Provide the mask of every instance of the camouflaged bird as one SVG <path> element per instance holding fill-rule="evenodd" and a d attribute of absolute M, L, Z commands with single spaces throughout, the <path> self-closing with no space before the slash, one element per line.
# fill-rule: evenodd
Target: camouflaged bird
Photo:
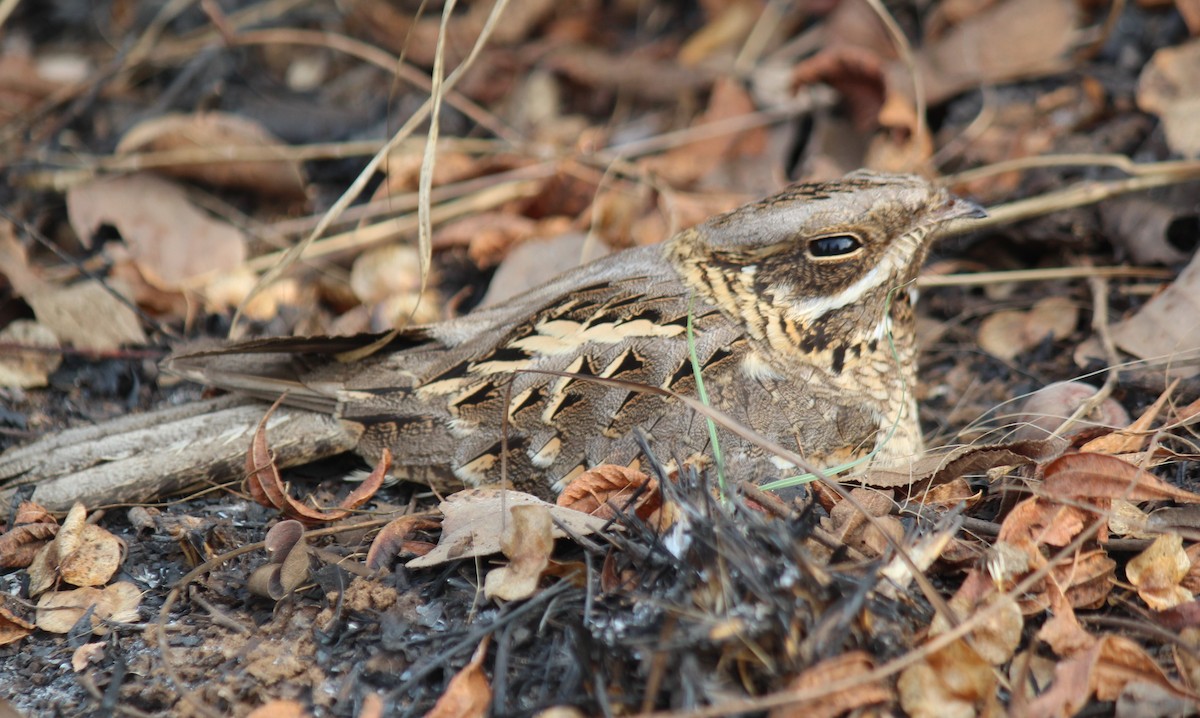
<path fill-rule="evenodd" d="M 706 420 L 671 396 L 635 391 L 629 385 L 642 384 L 696 397 L 695 371 L 701 372 L 711 405 L 824 469 L 871 453 L 887 461 L 912 456 L 923 449 L 913 396 L 915 371 L 913 284 L 937 226 L 955 218 L 981 216 L 983 211 L 918 177 L 857 172 L 837 181 L 797 185 L 682 232 L 660 245 L 628 250 L 577 268 L 501 305 L 446 322 L 405 330 L 380 348 L 378 336 L 268 339 L 173 357 L 165 368 L 195 381 L 287 405 L 273 417 L 269 438 L 280 465 L 292 465 L 353 449 L 373 463 L 387 447 L 395 457 L 394 474 L 446 490 L 508 481 L 517 488 L 549 498 L 589 467 L 604 463 L 628 464 L 639 456 L 633 430 L 648 432 L 658 454 L 672 460 L 711 455 Z M 130 478 L 143 471 L 155 476 L 155 493 L 181 490 L 192 483 L 237 477 L 252 429 L 265 409 L 234 398 L 196 407 L 184 406 L 66 432 L 0 455 L 0 507 L 24 485 L 37 484 L 32 498 L 48 506 L 152 499 L 152 491 Z M 719 434 L 724 461 L 743 478 L 779 476 L 793 468 L 727 431 Z"/>
<path fill-rule="evenodd" d="M 980 215 L 982 210 L 917 177 L 856 172 L 838 181 L 798 185 L 679 233 L 661 245 L 627 250 L 575 269 L 500 306 L 405 332 L 370 357 L 344 364 L 335 357 L 372 339 L 270 339 L 170 360 L 168 369 L 202 383 L 271 400 L 286 392 L 285 404 L 334 415 L 353 437 L 358 453 L 374 462 L 386 446 L 396 458 L 396 475 L 447 489 L 500 482 L 502 450 L 509 452 L 503 469 L 514 487 L 545 496 L 557 493 L 587 468 L 604 463 L 628 464 L 638 456 L 634 427 L 645 430 L 665 456 L 684 458 L 710 451 L 705 419 L 670 397 L 588 380 L 597 376 L 697 395 L 687 327 L 690 315 L 696 356 L 710 404 L 824 468 L 873 452 L 884 458 L 908 457 L 923 450 L 915 408 L 914 281 L 937 225 L 952 219 Z M 770 458 L 744 440 L 723 432 L 719 438 L 727 462 L 770 468 Z M 775 474 L 792 467 L 775 459 Z"/>

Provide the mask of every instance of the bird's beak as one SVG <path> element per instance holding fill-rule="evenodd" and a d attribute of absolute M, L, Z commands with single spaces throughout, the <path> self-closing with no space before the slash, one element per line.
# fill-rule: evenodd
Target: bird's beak
<path fill-rule="evenodd" d="M 980 205 L 972 201 L 954 197 L 941 208 L 935 211 L 934 218 L 938 223 L 958 219 L 982 219 L 988 216 L 987 211 Z"/>

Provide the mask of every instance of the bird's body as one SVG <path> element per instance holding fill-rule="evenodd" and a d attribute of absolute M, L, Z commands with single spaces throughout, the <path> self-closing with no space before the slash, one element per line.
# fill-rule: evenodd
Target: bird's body
<path fill-rule="evenodd" d="M 661 245 L 629 250 L 578 268 L 502 305 L 447 322 L 404 331 L 365 358 L 343 361 L 372 338 L 266 340 L 173 358 L 168 368 L 193 380 L 271 400 L 287 392 L 286 404 L 336 415 L 369 460 L 390 448 L 400 475 L 447 489 L 500 482 L 546 496 L 559 491 L 584 469 L 603 463 L 627 464 L 638 455 L 633 429 L 646 431 L 665 455 L 684 459 L 710 450 L 706 420 L 668 395 L 638 391 L 629 384 L 641 384 L 695 397 L 698 370 L 712 405 L 759 433 L 795 450 L 823 468 L 875 451 L 883 457 L 909 456 L 922 449 L 913 397 L 915 370 L 911 284 L 924 258 L 930 235 L 943 221 L 979 212 L 918 177 L 856 173 L 833 183 L 799 185 L 683 232 Z M 720 434 L 726 461 L 770 468 L 770 458 L 734 434 Z M 589 382 L 590 376 L 622 382 Z"/>
<path fill-rule="evenodd" d="M 633 383 L 695 397 L 700 372 L 710 405 L 817 466 L 828 467 L 873 452 L 887 459 L 918 454 L 923 445 L 912 395 L 916 372 L 911 288 L 938 224 L 981 211 L 916 176 L 862 173 L 829 183 L 797 185 L 678 234 L 661 245 L 621 252 L 566 273 L 501 305 L 443 323 L 402 331 L 383 343 L 376 337 L 328 337 L 264 340 L 170 358 L 166 368 L 195 381 L 273 401 L 282 395 L 293 411 L 333 415 L 338 421 L 319 420 L 320 431 L 338 434 L 309 441 L 317 454 L 351 447 L 372 461 L 387 447 L 395 457 L 395 474 L 448 490 L 507 481 L 520 489 L 550 497 L 588 467 L 636 460 L 635 428 L 648 432 L 660 454 L 680 461 L 710 454 L 707 421 L 667 393 L 635 390 Z M 742 478 L 760 479 L 792 470 L 732 432 L 719 432 L 725 463 Z M 0 463 L 0 477 L 37 474 L 38 450 L 37 444 Z M 55 448 L 60 473 L 91 467 L 89 456 L 73 457 Z M 188 465 L 170 485 L 213 475 Z M 213 458 L 211 465 L 227 472 L 233 460 Z M 128 489 L 121 498 L 143 497 Z"/>

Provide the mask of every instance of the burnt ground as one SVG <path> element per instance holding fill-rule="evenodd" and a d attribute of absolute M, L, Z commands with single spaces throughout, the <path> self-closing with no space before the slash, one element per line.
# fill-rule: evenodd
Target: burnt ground
<path fill-rule="evenodd" d="M 1044 584 L 1023 587 L 1016 642 L 956 696 L 942 697 L 937 681 L 903 666 L 940 665 L 920 657 L 948 600 L 975 590 L 1019 501 L 1046 495 L 1037 484 L 1054 457 L 1041 457 L 1018 469 L 978 465 L 949 477 L 980 497 L 916 512 L 900 490 L 890 515 L 907 550 L 943 526 L 960 526 L 952 546 L 923 569 L 933 593 L 909 584 L 897 594 L 879 571 L 895 555 L 839 518 L 830 495 L 809 490 L 770 512 L 757 500 L 716 501 L 710 475 L 692 470 L 660 482 L 676 523 L 665 532 L 627 515 L 623 531 L 557 544 L 554 567 L 530 599 L 504 603 L 482 596 L 483 574 L 505 561 L 495 555 L 411 571 L 395 560 L 383 574 L 361 568 L 375 531 L 344 520 L 314 539 L 311 580 L 281 601 L 251 595 L 246 578 L 267 559 L 261 550 L 221 557 L 260 541 L 281 515 L 249 499 L 238 485 L 162 499 L 143 515 L 124 505 L 88 506 L 90 519 L 123 540 L 127 553 L 112 581 L 131 581 L 143 594 L 136 618 L 94 636 L 87 618 L 65 634 L 38 630 L 0 648 L 0 696 L 22 715 L 242 715 L 279 699 L 297 700 L 312 715 L 370 716 L 375 695 L 389 716 L 428 713 L 482 644 L 490 704 L 469 714 L 526 715 L 557 707 L 592 715 L 648 711 L 764 713 L 779 694 L 864 675 L 852 661 L 895 668 L 874 679 L 825 699 L 833 715 L 869 704 L 920 714 L 912 685 L 935 701 L 959 700 L 972 711 L 1072 706 L 1102 715 L 1137 702 L 1135 686 L 1151 685 L 1176 701 L 1137 715 L 1180 714 L 1197 689 L 1197 644 L 1189 600 L 1158 610 L 1146 603 L 1127 566 L 1152 544 L 1150 534 L 1072 535 L 1078 551 L 1106 564 L 1085 582 L 1060 581 L 1089 645 L 1119 646 L 1137 680 L 1080 692 L 1079 702 L 1047 700 L 1054 671 L 1082 654 L 1047 634 L 1062 610 Z M 1158 48 L 1187 47 L 1187 15 L 1172 7 L 1123 7 L 1111 26 L 1098 9 L 1078 10 L 1062 32 L 1107 27 L 1098 42 L 1066 49 L 1014 82 L 1004 67 L 971 67 L 961 88 L 929 102 L 930 146 L 914 142 L 916 124 L 879 115 L 878 107 L 903 95 L 879 68 L 899 60 L 870 36 L 879 20 L 866 4 L 829 3 L 808 13 L 785 12 L 774 35 L 734 71 L 736 50 L 755 46 L 737 8 L 759 17 L 757 3 L 585 3 L 570 9 L 527 1 L 458 87 L 465 99 L 443 113 L 441 134 L 456 141 L 440 160 L 448 199 L 466 197 L 482 220 L 434 227 L 433 319 L 470 309 L 521 242 L 589 229 L 613 249 L 661 239 L 671 219 L 685 225 L 793 179 L 869 166 L 948 174 L 1007 160 L 1068 153 L 1128 157 L 1147 164 L 1183 156 L 1137 88 Z M 367 164 L 354 142 L 382 143 L 425 100 L 423 92 L 338 45 L 342 36 L 405 58 L 426 75 L 432 66 L 438 13 L 411 3 L 298 4 L 291 11 L 245 3 L 197 4 L 155 26 L 156 5 L 57 1 L 48 16 L 22 5 L 4 24 L 0 96 L 6 98 L 3 207 L 25 262 L 0 264 L 0 328 L 44 317 L 16 266 L 52 294 L 91 277 L 128 286 L 146 339 L 99 348 L 66 341 L 45 386 L 0 388 L 0 451 L 63 428 L 198 399 L 202 390 L 161 376 L 156 361 L 186 340 L 225 336 L 235 302 L 218 302 L 214 285 L 159 282 L 156 255 L 180 256 L 187 238 L 136 239 L 119 229 L 128 208 L 111 196 L 113 214 L 87 237 L 69 215 L 76 188 L 129 167 L 110 165 L 131 128 L 171 113 L 193 118 L 215 111 L 251 120 L 279 144 L 254 136 L 239 146 L 307 148 L 337 142 L 341 148 L 287 156 L 301 176 L 299 191 L 256 189 L 159 165 L 200 197 L 194 203 L 245 232 L 247 258 L 300 239 Z M 1130 317 L 1169 282 L 1140 276 L 1095 282 L 1072 278 L 928 288 L 922 292 L 920 411 L 931 446 L 1005 441 L 1021 398 L 1051 383 L 1085 377 L 1102 384 L 1104 362 L 1077 362 L 1077 348 L 1092 337 L 1096 291 L 1104 292 L 1110 323 Z M 1082 206 L 948 240 L 931 257 L 929 274 L 1131 264 L 1179 274 L 1196 245 L 1194 190 L 1169 187 L 1147 196 L 1171 220 L 1159 234 L 1135 240 L 1125 213 Z M 287 294 L 248 321 L 248 335 L 378 330 L 412 284 L 369 293 L 354 280 L 360 249 L 291 271 Z M 1009 0 L 1017 19 L 901 3 L 887 8 L 918 50 L 937 48 L 955 25 L 1018 37 L 1058 21 Z M 994 206 L 1119 174 L 1099 161 L 963 181 L 955 189 Z M 1185 372 L 1153 429 L 1156 445 L 1173 452 L 1154 473 L 1178 488 L 1198 490 L 1187 407 L 1200 396 L 1200 381 Z M 733 142 L 684 144 L 619 165 L 601 150 L 734 116 L 767 117 Z M 417 151 L 399 156 L 370 179 L 367 196 L 393 198 L 335 225 L 334 232 L 404 214 L 415 199 Z M 999 337 L 1021 349 L 1009 357 L 990 352 L 988 319 L 1007 309 L 1029 313 L 1047 298 L 1069 299 L 1065 327 Z M 368 467 L 345 456 L 284 473 L 295 496 L 341 497 L 346 473 Z M 1164 394 L 1164 372 L 1132 363 L 1111 398 L 1135 418 Z M 436 507 L 436 498 L 417 485 L 383 487 L 367 507 L 377 516 Z M 813 113 L 780 111 L 779 71 L 788 94 L 820 81 L 836 96 Z M 8 609 L 31 619 L 28 569 L 16 565 L 0 572 Z M 460 62 L 482 24 L 480 10 L 455 14 L 449 60 Z M 513 178 L 537 185 L 490 205 L 476 191 Z M 1085 492 L 1047 498 L 1109 512 L 1108 500 Z M 1158 530 L 1192 548 L 1194 531 L 1181 519 Z M 20 338 L 0 340 L 0 353 L 26 355 L 32 348 Z M 1162 590 L 1200 586 L 1189 566 Z M 72 668 L 78 648 L 99 643 L 94 662 Z M 436 528 L 411 534 L 409 549 L 438 541 Z M 1030 550 L 1049 559 L 1063 546 L 1035 539 Z M 969 620 L 986 601 L 974 593 L 958 618 Z M 731 25 L 736 42 L 696 40 Z M 178 148 L 177 134 L 168 137 L 134 152 Z M 337 33 L 289 43 L 288 31 Z M 1173 504 L 1162 498 L 1139 504 L 1146 514 Z M 995 580 L 1001 594 L 1029 574 Z M 917 161 L 904 166 L 898 150 L 915 148 Z M 266 17 L 248 22 L 238 11 L 258 8 Z M 651 472 L 673 457 L 645 457 Z"/>

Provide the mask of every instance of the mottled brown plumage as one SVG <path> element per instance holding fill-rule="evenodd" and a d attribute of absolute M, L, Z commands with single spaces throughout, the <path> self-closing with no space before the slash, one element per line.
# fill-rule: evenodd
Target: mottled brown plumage
<path fill-rule="evenodd" d="M 400 475 L 445 488 L 499 482 L 501 446 L 507 446 L 506 476 L 516 487 L 543 495 L 554 494 L 585 468 L 607 462 L 626 464 L 637 456 L 633 428 L 646 430 L 664 456 L 684 458 L 709 451 L 705 421 L 673 399 L 588 381 L 587 376 L 608 377 L 696 395 L 687 328 L 691 314 L 696 352 L 711 404 L 824 468 L 878 449 L 890 459 L 919 453 L 922 443 L 912 395 L 915 376 L 911 285 L 926 254 L 930 234 L 944 221 L 980 213 L 975 205 L 956 199 L 918 177 L 858 172 L 831 183 L 795 185 L 774 196 L 714 218 L 659 245 L 629 250 L 578 268 L 500 306 L 450 321 L 407 331 L 370 357 L 344 364 L 337 356 L 369 343 L 373 338 L 265 340 L 171 359 L 169 369 L 194 380 L 271 400 L 287 391 L 287 404 L 336 415 L 368 460 L 390 447 Z M 773 465 L 754 446 L 724 431 L 721 448 L 728 462 L 753 466 L 760 476 Z M 538 371 L 568 372 L 579 378 L 549 375 Z"/>

